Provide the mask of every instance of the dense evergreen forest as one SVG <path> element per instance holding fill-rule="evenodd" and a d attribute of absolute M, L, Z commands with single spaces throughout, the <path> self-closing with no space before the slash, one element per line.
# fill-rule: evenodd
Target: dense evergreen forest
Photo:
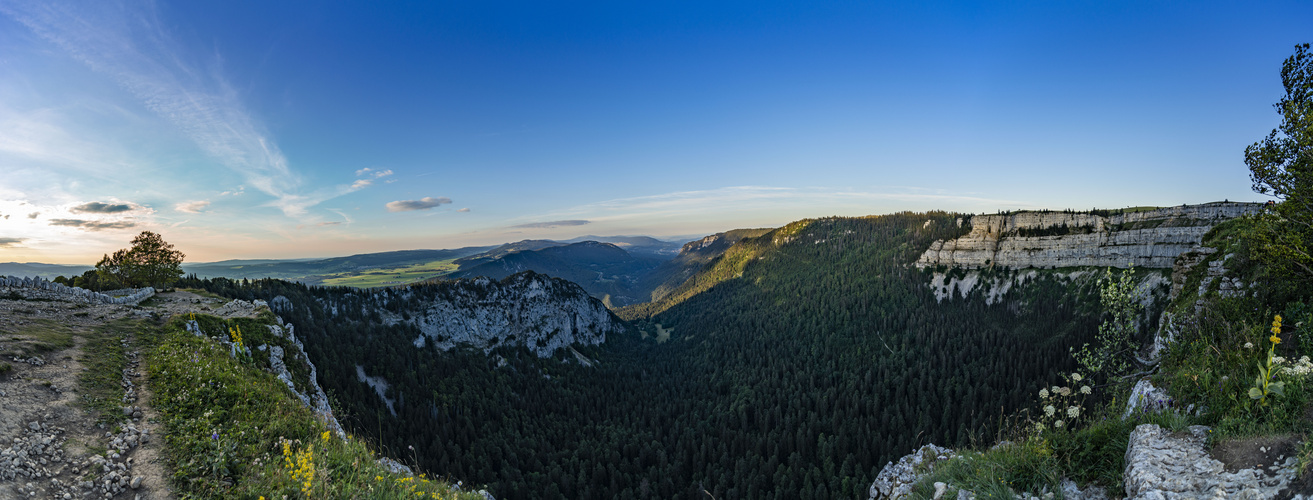
<path fill-rule="evenodd" d="M 701 284 L 660 307 L 639 312 L 630 331 L 579 351 L 601 363 L 587 368 L 558 350 L 554 358 L 539 359 L 522 347 L 501 347 L 487 354 L 470 348 L 443 352 L 413 343 L 418 331 L 406 324 L 385 325 L 382 310 L 406 317 L 416 304 L 393 300 L 388 292 L 308 287 L 280 281 L 185 280 L 181 283 L 240 298 L 289 298 L 276 312 L 294 324 L 345 424 L 356 434 L 368 436 L 391 455 L 439 475 L 488 487 L 499 499 L 562 498 L 682 498 L 753 499 L 866 498 L 867 488 L 883 464 L 927 442 L 950 446 L 991 442 L 1002 417 L 1032 402 L 1038 388 L 1052 383 L 1051 374 L 1075 368 L 1067 349 L 1091 340 L 1099 322 L 1098 292 L 1093 279 L 1067 280 L 1057 273 L 1043 273 L 990 306 L 978 293 L 937 303 L 928 273 L 909 264 L 933 241 L 963 234 L 952 213 L 902 214 L 802 221 L 740 242 L 693 279 Z M 388 381 L 397 414 L 393 416 L 373 389 L 357 380 L 357 364 Z M 656 324 L 673 331 L 666 342 L 656 341 Z M 1008 276 L 1008 271 L 985 271 L 985 277 Z"/>

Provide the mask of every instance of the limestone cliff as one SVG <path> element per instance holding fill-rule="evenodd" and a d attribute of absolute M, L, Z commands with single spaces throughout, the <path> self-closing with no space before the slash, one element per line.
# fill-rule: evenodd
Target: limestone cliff
<path fill-rule="evenodd" d="M 1206 233 L 1216 224 L 1261 209 L 1261 204 L 1253 203 L 1218 202 L 1198 205 L 1187 205 L 1105 215 L 1093 213 L 1024 212 L 1002 215 L 980 215 L 958 222 L 970 224 L 971 233 L 953 240 L 934 242 L 915 263 L 919 267 L 942 265 L 966 268 L 999 267 L 1011 268 L 1106 267 L 1126 267 L 1171 268 L 1178 255 L 1195 250 Z"/>
<path fill-rule="evenodd" d="M 414 341 L 418 347 L 430 342 L 440 349 L 447 350 L 463 343 L 486 351 L 501 345 L 523 344 L 540 357 L 550 356 L 558 349 L 575 344 L 595 345 L 605 342 L 607 333 L 618 333 L 623 330 L 622 322 L 601 303 L 576 284 L 529 271 L 508 277 L 499 282 L 484 278 L 458 280 L 373 292 L 385 296 L 381 298 L 409 303 L 404 315 L 387 315 L 384 319 L 390 323 L 410 323 L 422 332 Z"/>

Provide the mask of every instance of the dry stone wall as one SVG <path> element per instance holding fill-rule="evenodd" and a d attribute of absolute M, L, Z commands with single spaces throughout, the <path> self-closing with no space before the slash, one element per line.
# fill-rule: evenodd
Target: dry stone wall
<path fill-rule="evenodd" d="M 1125 268 L 1129 265 L 1152 268 L 1171 268 L 1178 255 L 1197 249 L 1204 235 L 1214 226 L 1224 221 L 1261 210 L 1261 203 L 1218 202 L 1198 205 L 1189 205 L 1104 216 L 1087 213 L 1027 212 L 1004 215 L 981 215 L 970 218 L 971 233 L 957 239 L 935 241 L 915 263 L 919 267 L 944 265 L 949 267 L 978 268 L 997 266 L 1008 268 L 1111 267 Z M 1056 233 L 1046 236 L 1027 235 L 1047 233 Z"/>
<path fill-rule="evenodd" d="M 0 277 L 0 290 L 9 293 L 15 293 L 29 299 L 42 299 L 71 300 L 102 304 L 136 305 L 157 293 L 150 287 L 135 289 L 126 289 L 107 292 L 96 292 L 77 287 L 69 287 L 60 283 L 52 282 L 39 277 L 10 277 Z"/>

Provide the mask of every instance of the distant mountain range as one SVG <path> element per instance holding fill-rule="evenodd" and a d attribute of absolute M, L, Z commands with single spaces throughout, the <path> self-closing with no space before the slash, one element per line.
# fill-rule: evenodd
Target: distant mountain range
<path fill-rule="evenodd" d="M 83 274 L 87 270 L 94 269 L 94 266 L 65 265 L 36 263 L 24 263 L 11 262 L 7 263 L 0 263 L 0 276 L 39 277 L 49 280 L 61 275 L 66 277 Z"/>
<path fill-rule="evenodd" d="M 498 280 L 522 271 L 529 270 L 575 282 L 609 306 L 618 307 L 652 301 L 677 287 L 704 265 L 747 234 L 755 237 L 767 229 L 722 232 L 686 244 L 644 236 L 584 236 L 565 241 L 545 240 L 526 240 L 494 246 L 465 247 L 454 249 L 391 251 L 322 259 L 251 259 L 182 264 L 183 272 L 205 278 L 255 279 L 274 278 L 314 285 L 367 287 L 387 286 L 431 280 L 486 276 Z M 78 275 L 94 267 L 28 263 L 0 263 L 0 275 L 55 277 Z"/>

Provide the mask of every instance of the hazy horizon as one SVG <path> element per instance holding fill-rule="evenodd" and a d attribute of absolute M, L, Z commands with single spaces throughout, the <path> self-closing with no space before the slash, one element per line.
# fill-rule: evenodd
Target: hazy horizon
<path fill-rule="evenodd" d="M 248 259 L 316 258 L 407 249 L 436 249 L 593 235 L 687 236 L 748 227 L 772 227 L 803 218 L 933 210 L 985 213 L 1021 209 L 1084 209 L 1268 199 L 1251 191 L 1242 151 L 1280 122 L 1271 105 L 1281 96 L 1280 63 L 1307 39 L 1313 4 L 1269 1 L 1258 5 L 1089 2 L 1000 6 L 967 2 L 931 5 L 656 4 L 652 5 L 503 3 L 458 5 L 209 4 L 0 0 L 0 262 L 93 263 L 143 230 L 157 231 L 195 262 Z"/>

